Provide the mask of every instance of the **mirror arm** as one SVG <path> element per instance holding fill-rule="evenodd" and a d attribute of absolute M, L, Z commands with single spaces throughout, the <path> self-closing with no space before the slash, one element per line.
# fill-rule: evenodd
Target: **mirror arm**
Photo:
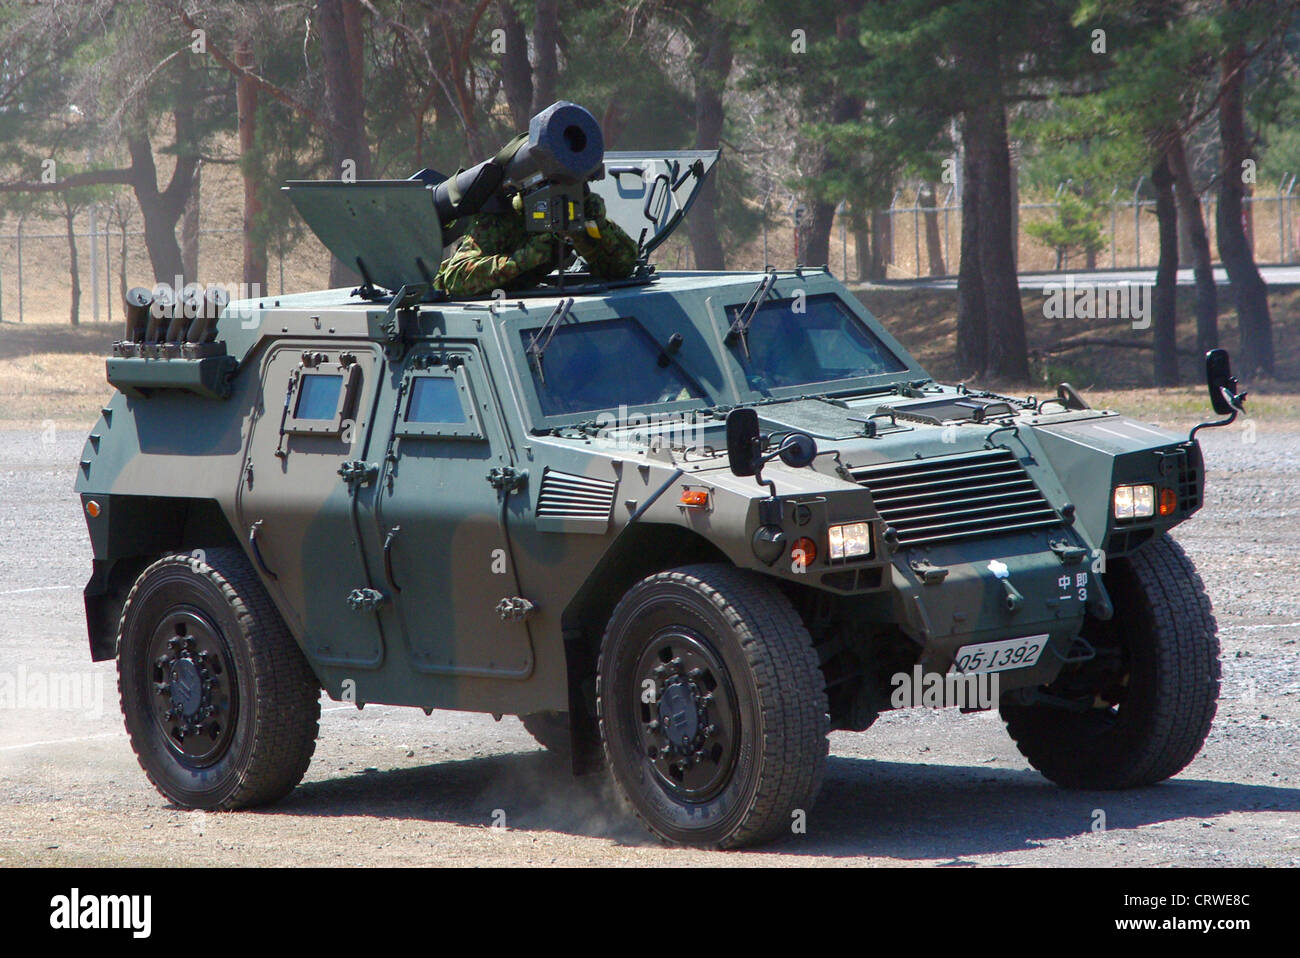
<path fill-rule="evenodd" d="M 1215 428 L 1230 425 L 1236 420 L 1238 413 L 1235 408 L 1232 413 L 1222 420 L 1202 422 L 1193 427 L 1188 436 L 1188 443 L 1195 441 L 1196 433 L 1203 428 Z"/>
<path fill-rule="evenodd" d="M 1189 443 L 1195 441 L 1196 432 L 1204 428 L 1215 428 L 1231 425 L 1237 418 L 1240 412 L 1244 412 L 1242 404 L 1245 399 L 1246 393 L 1234 393 L 1226 387 L 1220 387 L 1222 394 L 1232 408 L 1232 412 L 1225 419 L 1214 421 L 1208 421 L 1197 424 L 1190 432 L 1188 438 Z"/>

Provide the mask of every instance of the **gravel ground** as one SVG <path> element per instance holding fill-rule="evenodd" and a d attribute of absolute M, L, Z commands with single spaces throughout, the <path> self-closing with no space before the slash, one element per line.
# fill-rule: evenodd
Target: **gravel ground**
<path fill-rule="evenodd" d="M 573 779 L 563 764 L 538 748 L 516 720 L 372 706 L 362 711 L 326 700 L 315 758 L 302 786 L 272 809 L 228 814 L 191 813 L 170 806 L 146 783 L 122 730 L 112 663 L 89 664 L 80 597 L 91 556 L 71 486 L 84 434 L 70 429 L 0 430 L 0 692 L 7 679 L 11 694 L 0 703 L 0 865 L 422 865 L 426 864 L 703 865 L 1300 865 L 1300 544 L 1300 519 L 1292 499 L 1300 481 L 1300 431 L 1261 426 L 1253 443 L 1237 428 L 1203 434 L 1209 468 L 1206 508 L 1176 533 L 1202 571 L 1220 622 L 1225 680 L 1217 719 L 1202 754 L 1179 777 L 1156 787 L 1120 793 L 1070 792 L 1055 788 L 1026 766 L 993 714 L 917 711 L 887 714 L 867 733 L 836 733 L 821 799 L 808 815 L 808 833 L 759 850 L 727 853 L 664 847 L 622 816 L 605 775 Z M 84 693 L 79 709 L 15 700 L 11 689 L 34 676 L 75 680 Z"/>

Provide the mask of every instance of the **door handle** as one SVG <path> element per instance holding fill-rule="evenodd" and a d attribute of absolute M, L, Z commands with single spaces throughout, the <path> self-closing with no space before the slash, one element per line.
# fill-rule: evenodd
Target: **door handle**
<path fill-rule="evenodd" d="M 263 519 L 257 519 L 250 527 L 248 541 L 255 560 L 261 571 L 273 580 L 278 580 L 278 576 L 267 566 L 262 556 L 258 543 L 258 534 L 263 523 Z"/>
<path fill-rule="evenodd" d="M 394 525 L 388 532 L 385 538 L 383 549 L 383 560 L 385 577 L 390 588 L 395 592 L 400 592 L 401 588 L 395 581 L 392 565 L 392 547 L 400 531 L 400 525 Z"/>

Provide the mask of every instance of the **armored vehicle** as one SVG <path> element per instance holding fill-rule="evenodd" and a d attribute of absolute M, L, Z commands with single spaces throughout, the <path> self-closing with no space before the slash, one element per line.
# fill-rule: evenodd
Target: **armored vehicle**
<path fill-rule="evenodd" d="M 1204 465 L 1198 441 L 1090 405 L 1066 383 L 1046 398 L 1014 397 L 936 381 L 826 268 L 729 272 L 657 270 L 649 261 L 709 176 L 716 152 L 586 155 L 598 126 L 564 109 L 533 123 L 525 149 L 449 180 L 426 170 L 407 181 L 288 184 L 289 196 L 324 244 L 364 277 L 360 287 L 224 301 L 222 295 L 131 293 L 126 334 L 106 363 L 114 393 L 85 444 L 76 483 L 94 551 L 85 598 L 92 658 L 117 658 L 125 723 L 144 771 L 165 797 L 183 807 L 230 810 L 277 800 L 297 786 L 314 752 L 322 687 L 332 700 L 514 715 L 579 773 L 606 767 L 630 811 L 671 842 L 734 847 L 787 835 L 816 797 L 832 730 L 865 730 L 910 687 L 922 704 L 998 707 L 1027 762 L 1062 786 L 1116 790 L 1173 776 L 1197 754 L 1214 716 L 1220 676 L 1215 622 L 1197 571 L 1168 531 L 1202 507 Z M 433 286 L 445 239 L 511 182 L 561 232 L 555 207 L 593 190 L 640 248 L 633 276 L 595 282 L 578 261 L 533 289 L 453 300 Z M 1245 400 L 1219 351 L 1207 359 L 1211 404 L 1229 422 Z M 995 697 L 951 702 L 963 682 Z"/>

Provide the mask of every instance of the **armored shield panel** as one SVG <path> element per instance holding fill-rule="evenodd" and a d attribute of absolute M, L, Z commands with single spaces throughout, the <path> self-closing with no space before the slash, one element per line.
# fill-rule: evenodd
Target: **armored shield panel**
<path fill-rule="evenodd" d="M 441 226 L 433 205 L 433 187 L 419 179 L 404 180 L 342 181 L 291 181 L 283 188 L 306 223 L 336 257 L 358 271 L 368 283 L 391 291 L 417 284 L 432 284 L 440 263 L 443 251 Z"/>
<path fill-rule="evenodd" d="M 717 162 L 720 150 L 685 150 L 681 151 L 609 152 L 605 154 L 605 178 L 591 183 L 591 189 L 604 200 L 608 217 L 640 244 L 643 253 L 650 252 L 664 241 L 682 221 Z"/>

